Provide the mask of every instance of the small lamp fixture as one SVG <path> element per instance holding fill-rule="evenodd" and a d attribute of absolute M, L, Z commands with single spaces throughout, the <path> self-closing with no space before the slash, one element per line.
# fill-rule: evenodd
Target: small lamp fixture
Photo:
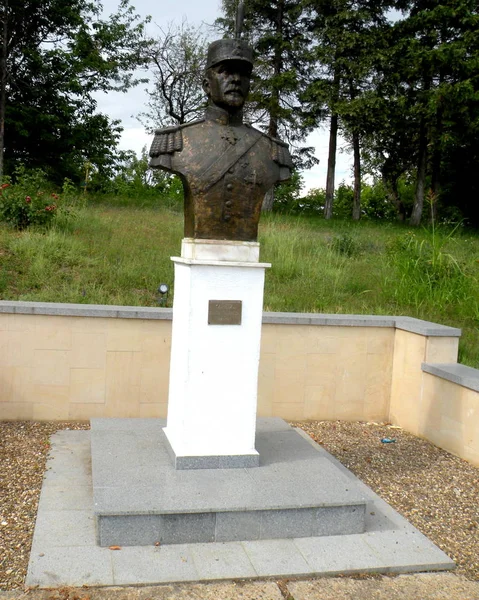
<path fill-rule="evenodd" d="M 169 286 L 165 283 L 161 283 L 158 288 L 158 295 L 159 293 L 158 302 L 159 306 L 165 306 L 167 302 L 169 290 Z"/>

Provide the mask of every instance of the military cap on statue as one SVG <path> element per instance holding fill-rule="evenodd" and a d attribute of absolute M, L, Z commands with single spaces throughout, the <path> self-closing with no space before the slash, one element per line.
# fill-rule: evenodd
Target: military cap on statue
<path fill-rule="evenodd" d="M 252 48 L 245 42 L 239 39 L 222 39 L 211 43 L 208 48 L 207 62 L 206 67 L 207 69 L 216 65 L 224 61 L 232 60 L 243 61 L 253 66 L 253 55 Z"/>

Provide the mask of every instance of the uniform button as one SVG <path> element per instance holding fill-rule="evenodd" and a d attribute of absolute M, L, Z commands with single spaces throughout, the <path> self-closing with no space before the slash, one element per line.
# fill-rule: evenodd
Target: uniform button
<path fill-rule="evenodd" d="M 227 190 L 232 190 L 233 188 L 233 184 L 229 183 L 226 186 Z"/>
<path fill-rule="evenodd" d="M 225 204 L 228 208 L 229 207 L 232 205 L 232 201 L 229 200 L 225 202 Z"/>

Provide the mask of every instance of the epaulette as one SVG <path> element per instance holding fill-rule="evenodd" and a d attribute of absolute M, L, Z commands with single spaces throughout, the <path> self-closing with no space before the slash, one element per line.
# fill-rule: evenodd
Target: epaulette
<path fill-rule="evenodd" d="M 182 132 L 180 127 L 169 127 L 167 128 L 155 130 L 155 135 L 149 153 L 150 157 L 155 157 L 164 154 L 171 154 L 177 151 L 181 151 L 183 146 Z"/>
<path fill-rule="evenodd" d="M 293 167 L 293 163 L 289 152 L 289 148 L 288 144 L 278 139 L 268 136 L 272 143 L 272 158 L 275 162 L 281 166 L 285 166 L 291 169 Z"/>
<path fill-rule="evenodd" d="M 183 142 L 182 129 L 201 122 L 203 120 L 197 120 L 192 122 L 184 124 L 156 130 L 153 142 L 150 149 L 149 156 L 153 158 L 165 154 L 172 154 L 181 151 L 183 147 Z"/>

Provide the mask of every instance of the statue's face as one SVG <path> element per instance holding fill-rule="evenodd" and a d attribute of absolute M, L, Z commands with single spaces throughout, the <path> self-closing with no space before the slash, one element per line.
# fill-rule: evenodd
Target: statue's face
<path fill-rule="evenodd" d="M 205 91 L 212 103 L 222 107 L 229 111 L 234 111 L 242 108 L 248 94 L 250 85 L 251 67 L 246 61 L 227 60 L 212 67 L 207 70 L 203 85 Z"/>

